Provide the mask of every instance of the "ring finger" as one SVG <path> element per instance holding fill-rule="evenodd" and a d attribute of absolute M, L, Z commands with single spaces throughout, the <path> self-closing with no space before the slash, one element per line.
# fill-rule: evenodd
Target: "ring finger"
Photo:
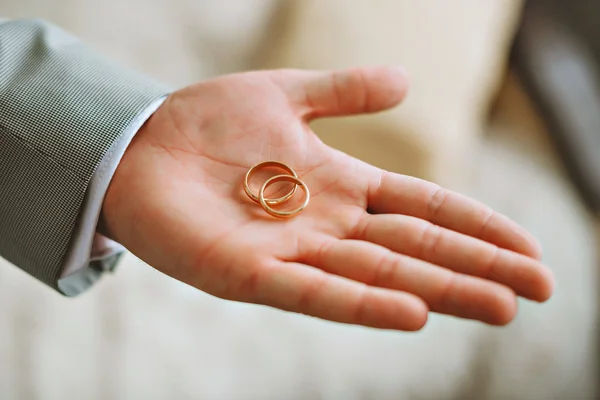
<path fill-rule="evenodd" d="M 502 325 L 511 321 L 516 313 L 516 297 L 513 291 L 507 287 L 487 280 L 457 273 L 441 267 L 410 257 L 396 253 L 382 246 L 358 240 L 333 240 L 328 246 L 320 248 L 307 262 L 329 273 L 355 280 L 373 286 L 413 293 L 423 299 L 433 311 L 465 318 L 478 320 L 492 324 Z"/>

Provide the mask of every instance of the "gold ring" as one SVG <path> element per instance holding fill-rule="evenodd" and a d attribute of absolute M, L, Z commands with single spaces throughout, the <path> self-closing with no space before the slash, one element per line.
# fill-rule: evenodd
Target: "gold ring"
<path fill-rule="evenodd" d="M 297 179 L 298 177 L 296 173 L 292 168 L 285 164 L 281 162 L 275 161 L 266 161 L 258 164 L 249 169 L 245 176 L 244 185 L 244 190 L 247 195 L 255 202 L 260 203 L 259 197 L 251 192 L 249 185 L 249 181 L 252 174 L 257 170 L 261 168 L 270 167 L 276 167 L 283 170 L 287 172 L 292 176 Z M 283 203 L 292 197 L 295 193 L 297 189 L 297 185 L 294 185 L 290 192 L 283 196 L 279 198 L 273 199 L 263 199 L 268 204 L 279 204 Z"/>
<path fill-rule="evenodd" d="M 265 211 L 274 217 L 283 218 L 290 218 L 304 210 L 310 201 L 310 193 L 308 187 L 303 181 L 292 175 L 277 175 L 270 178 L 264 183 L 259 192 L 259 201 Z M 305 198 L 301 206 L 296 209 L 289 211 L 277 211 L 270 207 L 267 201 L 264 197 L 264 192 L 267 187 L 274 183 L 278 182 L 280 181 L 287 181 L 295 183 L 295 187 L 299 186 L 305 193 Z"/>

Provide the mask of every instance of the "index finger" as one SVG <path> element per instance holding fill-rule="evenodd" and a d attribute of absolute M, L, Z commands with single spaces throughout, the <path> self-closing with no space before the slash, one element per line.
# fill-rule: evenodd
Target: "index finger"
<path fill-rule="evenodd" d="M 389 172 L 380 171 L 378 175 L 379 179 L 369 190 L 368 207 L 370 212 L 378 214 L 403 214 L 423 219 L 445 228 L 449 229 L 492 243 L 500 247 L 537 259 L 541 259 L 541 247 L 538 241 L 522 227 L 505 216 L 496 212 L 489 207 L 468 197 L 449 190 L 444 189 L 435 184 L 419 179 Z"/>

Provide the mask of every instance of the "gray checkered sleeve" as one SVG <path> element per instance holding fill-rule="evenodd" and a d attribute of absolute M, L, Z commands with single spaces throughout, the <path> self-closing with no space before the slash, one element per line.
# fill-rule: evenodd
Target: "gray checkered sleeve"
<path fill-rule="evenodd" d="M 0 256 L 57 290 L 58 280 L 90 181 L 96 169 L 109 149 L 141 111 L 170 90 L 148 78 L 112 64 L 86 48 L 77 40 L 53 25 L 38 20 L 0 21 Z"/>

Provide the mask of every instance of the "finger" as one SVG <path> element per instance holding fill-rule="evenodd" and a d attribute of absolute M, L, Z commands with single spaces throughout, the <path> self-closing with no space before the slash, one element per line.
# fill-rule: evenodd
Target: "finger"
<path fill-rule="evenodd" d="M 427 220 L 435 224 L 494 244 L 500 247 L 517 252 L 536 259 L 541 259 L 541 247 L 535 238 L 524 229 L 514 222 L 484 205 L 463 195 L 441 188 L 433 183 L 410 177 L 392 173 L 379 171 L 373 174 L 375 182 L 370 190 L 368 204 L 369 210 L 374 213 L 381 214 L 403 214 Z"/>
<path fill-rule="evenodd" d="M 457 272 L 491 280 L 510 287 L 519 295 L 537 301 L 546 301 L 552 294 L 554 282 L 551 271 L 539 262 L 514 252 L 503 249 L 484 241 L 443 228 L 421 219 L 401 215 L 383 214 L 381 215 L 370 215 L 362 219 L 356 229 L 353 238 L 378 244 L 398 253 L 419 259 L 451 269 Z"/>
<path fill-rule="evenodd" d="M 390 108 L 398 104 L 405 96 L 408 85 L 406 73 L 402 68 L 382 67 L 370 67 L 326 72 L 291 70 L 283 70 L 280 75 L 279 82 L 291 99 L 298 112 L 308 120 L 320 117 L 346 115 L 376 112 Z"/>
<path fill-rule="evenodd" d="M 289 311 L 300 313 L 336 322 L 355 324 L 378 328 L 412 331 L 422 328 L 426 322 L 428 309 L 422 300 L 410 294 L 378 288 L 369 287 L 363 284 L 329 274 L 310 266 L 302 264 L 280 262 L 269 268 L 257 279 L 252 302 L 266 305 Z"/>
<path fill-rule="evenodd" d="M 342 276 L 369 285 L 412 293 L 425 301 L 432 311 L 475 320 L 497 325 L 502 325 L 511 321 L 516 313 L 516 297 L 513 291 L 506 287 L 486 280 L 461 274 L 406 256 L 398 254 L 376 244 L 355 240 L 333 241 L 331 245 L 321 250 L 310 262 L 329 273 Z"/>

